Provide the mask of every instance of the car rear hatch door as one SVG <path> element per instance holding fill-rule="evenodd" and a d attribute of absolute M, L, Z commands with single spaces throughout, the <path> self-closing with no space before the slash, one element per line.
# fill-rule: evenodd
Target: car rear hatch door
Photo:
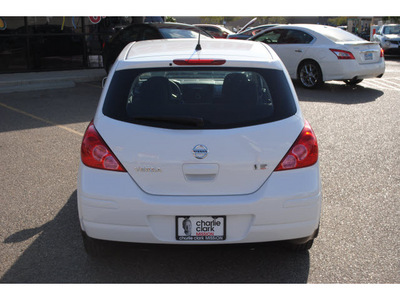
<path fill-rule="evenodd" d="M 108 90 L 101 113 L 97 114 L 94 123 L 100 134 L 136 183 L 147 193 L 161 195 L 232 195 L 253 193 L 261 187 L 287 152 L 302 130 L 304 124 L 286 75 L 282 70 L 261 68 L 226 67 L 222 66 L 209 67 L 210 61 L 219 63 L 225 60 L 195 59 L 190 61 L 174 60 L 175 68 L 132 69 L 116 72 Z M 188 62 L 196 64 L 205 62 L 207 66 L 179 66 Z"/>
<path fill-rule="evenodd" d="M 106 117 L 102 117 L 95 120 L 95 126 L 99 133 L 136 183 L 142 190 L 150 194 L 163 195 L 227 195 L 248 194 L 257 191 L 265 182 L 285 155 L 303 128 L 304 123 L 297 114 L 289 118 L 279 121 L 266 124 L 231 129 L 217 130 L 183 130 L 165 129 L 122 122 Z"/>

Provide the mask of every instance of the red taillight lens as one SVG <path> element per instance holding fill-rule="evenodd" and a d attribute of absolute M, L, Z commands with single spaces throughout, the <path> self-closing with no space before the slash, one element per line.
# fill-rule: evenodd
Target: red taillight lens
<path fill-rule="evenodd" d="M 81 157 L 82 161 L 86 166 L 94 168 L 109 170 L 127 172 L 106 144 L 97 131 L 94 126 L 93 122 L 91 122 L 88 127 L 83 138 L 81 149 Z"/>
<path fill-rule="evenodd" d="M 291 169 L 307 167 L 312 165 L 316 163 L 318 159 L 318 146 L 316 137 L 311 127 L 307 121 L 305 121 L 305 125 L 302 131 L 297 139 L 288 152 L 276 168 L 275 171 L 289 170 Z"/>
<path fill-rule="evenodd" d="M 384 51 L 381 47 L 380 53 L 380 57 L 384 57 Z"/>
<path fill-rule="evenodd" d="M 173 63 L 177 65 L 221 65 L 225 64 L 226 60 L 222 59 L 180 59 L 176 59 L 172 61 L 174 62 Z"/>
<path fill-rule="evenodd" d="M 343 50 L 335 49 L 330 49 L 337 57 L 339 59 L 355 59 L 355 58 L 351 52 Z"/>

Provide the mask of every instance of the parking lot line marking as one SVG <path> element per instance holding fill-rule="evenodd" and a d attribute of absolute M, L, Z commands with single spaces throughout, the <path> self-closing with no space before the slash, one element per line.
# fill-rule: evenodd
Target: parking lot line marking
<path fill-rule="evenodd" d="M 399 86 L 400 88 L 400 83 L 393 82 L 393 80 L 389 81 L 385 81 L 388 82 L 393 85 Z"/>
<path fill-rule="evenodd" d="M 396 91 L 400 91 L 400 90 L 398 87 L 391 85 L 392 82 L 385 81 L 385 82 L 380 81 L 375 79 L 367 79 L 364 83 L 364 85 L 363 86 L 367 87 L 371 87 L 372 85 L 372 88 L 377 87 L 377 88 L 394 90 Z"/>
<path fill-rule="evenodd" d="M 65 130 L 69 132 L 80 136 L 83 137 L 83 133 L 77 131 L 70 128 L 53 122 L 34 115 L 26 112 L 22 110 L 12 107 L 0 102 L 0 106 L 4 107 L 8 109 L 24 115 L 40 121 L 50 125 L 53 126 L 55 126 L 61 129 Z"/>

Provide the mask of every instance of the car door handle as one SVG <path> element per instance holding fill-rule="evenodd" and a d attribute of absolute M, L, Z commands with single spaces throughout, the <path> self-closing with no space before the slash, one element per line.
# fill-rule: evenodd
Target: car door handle
<path fill-rule="evenodd" d="M 295 52 L 300 53 L 302 53 L 304 51 L 300 49 L 296 49 Z"/>

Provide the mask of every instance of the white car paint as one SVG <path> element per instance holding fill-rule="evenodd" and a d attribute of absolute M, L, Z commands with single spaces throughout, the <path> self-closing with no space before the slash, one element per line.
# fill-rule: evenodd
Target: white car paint
<path fill-rule="evenodd" d="M 377 32 L 373 35 L 372 40 L 378 42 L 382 48 L 387 53 L 393 52 L 394 53 L 400 53 L 400 24 L 386 24 L 382 26 L 381 26 Z"/>
<path fill-rule="evenodd" d="M 292 79 L 298 79 L 298 71 L 301 63 L 308 60 L 312 60 L 318 63 L 322 71 L 323 81 L 338 80 L 350 80 L 354 78 L 361 79 L 382 76 L 385 70 L 385 64 L 384 59 L 381 55 L 381 50 L 378 43 L 366 41 L 356 36 L 351 37 L 351 34 L 340 29 L 328 26 L 299 24 L 300 25 L 281 25 L 266 30 L 251 39 L 256 41 L 261 40 L 263 36 L 269 32 L 281 29 L 287 30 L 288 29 L 299 30 L 308 34 L 313 37 L 312 41 L 306 44 L 272 43 L 268 42 L 268 45 L 279 55 L 286 67 Z M 329 49 L 337 49 L 351 52 L 355 59 L 340 59 Z M 347 34 L 346 39 L 334 41 L 326 37 L 333 34 Z"/>
<path fill-rule="evenodd" d="M 99 134 L 124 167 L 127 172 L 118 172 L 87 167 L 81 160 L 79 168 L 78 185 L 78 209 L 81 228 L 90 239 L 145 243 L 180 244 L 218 244 L 263 242 L 309 238 L 313 239 L 319 226 L 321 206 L 321 183 L 318 159 L 313 165 L 303 168 L 281 171 L 274 170 L 296 140 L 303 128 L 305 121 L 301 112 L 296 94 L 288 74 L 278 56 L 267 46 L 260 43 L 232 40 L 215 40 L 201 41 L 202 50 L 195 51 L 197 40 L 155 40 L 132 43 L 125 47 L 110 72 L 100 99 L 93 123 Z M 288 118 L 264 124 L 228 129 L 194 130 L 180 130 L 145 126 L 113 119 L 103 114 L 103 107 L 112 79 L 119 71 L 136 69 L 167 67 L 176 68 L 171 62 L 175 59 L 225 59 L 224 68 L 259 68 L 283 70 L 289 91 L 293 96 L 296 113 Z M 219 241 L 181 241 L 176 238 L 176 216 L 226 216 L 226 239 Z M 194 157 L 192 150 L 198 144 L 207 145 L 209 152 L 206 158 L 200 160 Z"/>

